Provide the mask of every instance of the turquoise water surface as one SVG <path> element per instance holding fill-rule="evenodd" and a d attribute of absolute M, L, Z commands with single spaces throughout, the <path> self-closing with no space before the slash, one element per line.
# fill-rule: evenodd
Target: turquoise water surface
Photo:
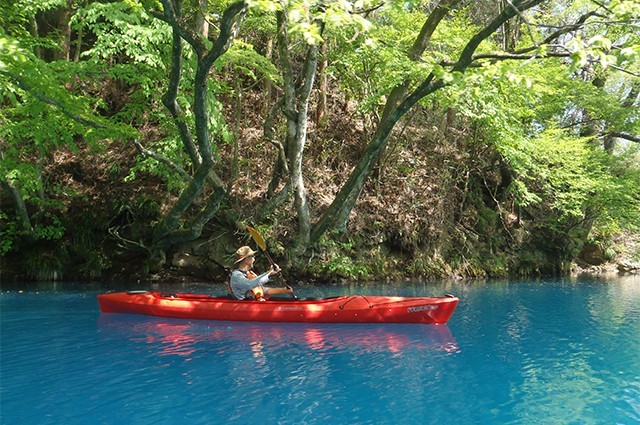
<path fill-rule="evenodd" d="M 96 297 L 100 290 L 81 288 L 62 290 L 3 290 L 0 296 L 0 424 L 397 424 L 640 424 L 640 276 L 610 280 L 588 280 L 576 281 L 416 283 L 391 285 L 298 287 L 298 296 L 327 296 L 340 294 L 441 295 L 449 291 L 460 297 L 460 304 L 447 325 L 336 325 L 206 322 L 99 313 Z M 203 292 L 211 289 L 196 285 L 193 289 Z"/>

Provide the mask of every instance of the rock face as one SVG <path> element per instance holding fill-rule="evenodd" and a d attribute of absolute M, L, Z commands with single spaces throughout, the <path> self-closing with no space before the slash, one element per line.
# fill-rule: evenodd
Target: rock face
<path fill-rule="evenodd" d="M 172 259 L 171 266 L 176 267 L 182 269 L 185 273 L 195 275 L 202 275 L 206 273 L 206 269 L 204 265 L 203 257 L 185 252 L 179 252 L 175 253 Z"/>
<path fill-rule="evenodd" d="M 592 244 L 586 244 L 579 255 L 579 259 L 588 265 L 597 266 L 604 264 L 606 260 L 604 253 L 602 249 L 596 245 Z"/>
<path fill-rule="evenodd" d="M 589 243 L 584 246 L 574 264 L 573 274 L 592 274 L 596 275 L 611 274 L 640 274 L 640 233 L 636 234 L 627 232 L 623 232 L 615 238 L 613 246 L 615 250 L 615 258 L 611 259 L 611 255 L 608 256 L 606 252 L 596 244 Z"/>
<path fill-rule="evenodd" d="M 199 240 L 184 244 L 172 253 L 167 265 L 178 274 L 206 280 L 223 281 L 227 274 L 227 268 L 232 266 L 233 253 L 235 249 L 235 245 L 231 244 L 222 244 L 228 249 L 222 248 L 206 240 Z"/>
<path fill-rule="evenodd" d="M 621 273 L 636 273 L 640 272 L 640 263 L 634 263 L 630 261 L 622 261 L 617 264 L 617 268 L 620 274 Z"/>

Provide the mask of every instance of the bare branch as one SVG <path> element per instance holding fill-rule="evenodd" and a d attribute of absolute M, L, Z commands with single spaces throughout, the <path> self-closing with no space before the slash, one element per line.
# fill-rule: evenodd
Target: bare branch
<path fill-rule="evenodd" d="M 164 164 L 175 171 L 188 182 L 191 182 L 192 180 L 191 176 L 181 167 L 166 157 L 162 155 L 155 152 L 149 150 L 144 147 L 138 140 L 134 139 L 133 142 L 138 149 L 141 153 L 158 161 L 159 162 Z"/>
<path fill-rule="evenodd" d="M 514 52 L 520 54 L 529 52 L 538 49 L 540 45 L 548 45 L 561 36 L 570 32 L 575 31 L 581 28 L 585 23 L 587 19 L 593 16 L 600 16 L 594 11 L 590 11 L 579 18 L 575 23 L 561 27 L 558 30 L 551 34 L 540 43 L 526 48 L 520 49 Z"/>
<path fill-rule="evenodd" d="M 640 73 L 633 72 L 631 71 L 615 65 L 609 65 L 610 67 L 619 71 L 627 74 L 632 76 L 640 78 Z"/>
<path fill-rule="evenodd" d="M 532 31 L 531 30 L 531 25 L 529 22 L 517 7 L 515 7 L 511 0 L 506 0 L 510 7 L 514 9 L 514 10 L 520 18 L 526 24 L 529 35 L 534 46 L 538 46 Z"/>
<path fill-rule="evenodd" d="M 353 14 L 361 14 L 366 16 L 367 15 L 381 8 L 387 4 L 386 0 L 379 3 L 380 4 L 375 4 L 367 8 L 357 9 L 352 10 L 350 13 Z"/>
<path fill-rule="evenodd" d="M 610 132 L 603 135 L 605 136 L 624 139 L 632 142 L 639 143 L 640 143 L 640 136 L 631 134 L 624 132 Z"/>

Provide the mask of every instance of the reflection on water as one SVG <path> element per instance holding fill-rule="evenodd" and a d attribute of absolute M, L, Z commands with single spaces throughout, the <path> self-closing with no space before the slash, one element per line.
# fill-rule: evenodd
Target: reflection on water
<path fill-rule="evenodd" d="M 118 314 L 101 314 L 97 322 L 103 334 L 111 336 L 119 335 L 156 352 L 161 355 L 174 355 L 189 358 L 215 353 L 222 354 L 230 350 L 239 350 L 249 347 L 255 358 L 262 357 L 265 349 L 274 350 L 285 350 L 292 347 L 299 349 L 301 345 L 312 351 L 324 352 L 335 351 L 347 351 L 357 354 L 380 352 L 394 353 L 401 356 L 404 351 L 421 350 L 448 353 L 454 353 L 459 349 L 447 325 L 374 325 L 271 323 L 225 322 L 192 321 Z"/>

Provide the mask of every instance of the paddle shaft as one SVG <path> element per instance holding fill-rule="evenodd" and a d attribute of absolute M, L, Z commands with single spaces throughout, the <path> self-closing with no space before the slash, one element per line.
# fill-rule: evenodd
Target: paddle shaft
<path fill-rule="evenodd" d="M 286 282 L 283 277 L 281 272 L 280 271 L 277 275 L 279 282 L 283 285 L 288 288 L 291 288 Z M 275 267 L 275 264 L 273 260 L 269 254 L 266 250 L 263 250 L 264 253 L 272 267 Z"/>
<path fill-rule="evenodd" d="M 272 267 L 275 267 L 275 263 L 270 255 L 266 249 L 266 243 L 262 235 L 258 231 L 251 227 L 247 225 L 247 229 L 256 243 L 261 249 Z M 288 288 L 291 288 L 285 281 L 281 273 L 278 273 L 278 278 L 281 284 Z"/>

